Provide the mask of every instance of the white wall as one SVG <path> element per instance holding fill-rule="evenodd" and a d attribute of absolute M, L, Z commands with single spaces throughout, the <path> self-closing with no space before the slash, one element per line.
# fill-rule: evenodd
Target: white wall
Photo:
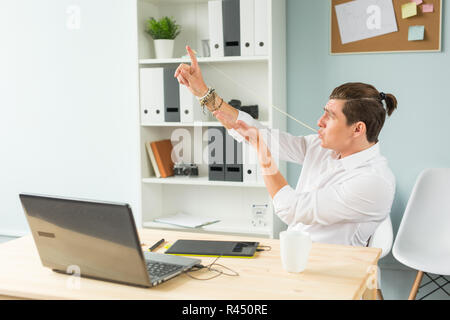
<path fill-rule="evenodd" d="M 140 223 L 139 193 L 139 131 L 136 3 L 130 0 L 0 0 L 0 37 L 1 41 L 0 60 L 0 234 L 20 235 L 29 231 L 18 197 L 19 192 L 28 192 L 124 202 L 131 203 L 136 219 Z M 81 11 L 78 30 L 76 14 L 74 20 L 70 20 L 77 8 Z M 71 6 L 75 6 L 74 10 L 67 9 Z"/>

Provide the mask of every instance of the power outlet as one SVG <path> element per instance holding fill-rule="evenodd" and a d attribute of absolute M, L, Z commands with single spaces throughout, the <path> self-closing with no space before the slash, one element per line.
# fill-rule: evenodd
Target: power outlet
<path fill-rule="evenodd" d="M 252 225 L 255 227 L 266 227 L 268 223 L 267 218 L 268 205 L 266 204 L 264 205 L 252 205 Z"/>

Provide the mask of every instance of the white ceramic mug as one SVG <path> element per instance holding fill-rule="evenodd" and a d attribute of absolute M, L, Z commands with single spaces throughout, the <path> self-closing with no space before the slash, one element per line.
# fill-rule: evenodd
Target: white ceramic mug
<path fill-rule="evenodd" d="M 282 265 L 285 270 L 289 272 L 296 272 L 294 273 L 302 272 L 306 267 L 309 255 L 312 245 L 312 241 L 310 235 L 301 231 L 292 230 L 288 230 L 280 233 L 280 249 Z"/>

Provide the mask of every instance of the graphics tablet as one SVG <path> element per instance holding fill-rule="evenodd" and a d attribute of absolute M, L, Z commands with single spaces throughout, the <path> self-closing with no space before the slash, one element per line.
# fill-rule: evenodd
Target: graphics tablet
<path fill-rule="evenodd" d="M 260 242 L 223 241 L 195 240 L 189 240 L 179 239 L 164 253 L 169 254 L 185 255 L 206 256 L 236 257 L 244 257 L 249 258 L 253 257 Z"/>

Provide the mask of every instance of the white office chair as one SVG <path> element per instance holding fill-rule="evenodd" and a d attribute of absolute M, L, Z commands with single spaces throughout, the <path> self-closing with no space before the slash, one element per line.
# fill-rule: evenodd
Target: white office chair
<path fill-rule="evenodd" d="M 391 220 L 389 215 L 377 228 L 374 233 L 369 240 L 368 247 L 381 248 L 382 250 L 380 257 L 380 259 L 386 256 L 390 251 L 392 246 L 393 240 L 393 232 Z M 383 300 L 384 299 L 382 294 L 381 285 L 381 276 L 380 271 L 377 274 L 378 292 L 379 298 Z"/>
<path fill-rule="evenodd" d="M 388 216 L 377 228 L 371 238 L 370 238 L 368 246 L 370 247 L 381 248 L 382 252 L 380 256 L 380 259 L 386 256 L 390 252 L 393 242 L 393 231 L 390 216 Z"/>
<path fill-rule="evenodd" d="M 396 259 L 403 264 L 418 271 L 417 275 L 409 296 L 409 300 L 414 300 L 419 289 L 433 282 L 439 287 L 421 298 L 422 299 L 440 289 L 450 295 L 444 288 L 450 282 L 444 277 L 450 275 L 450 168 L 444 169 L 427 169 L 421 173 L 417 180 L 405 210 L 393 248 L 393 254 Z M 431 280 L 420 287 L 421 281 L 424 274 Z M 443 278 L 446 282 L 440 285 L 435 281 L 439 278 Z M 427 273 L 439 275 L 438 278 L 433 279 Z"/>

